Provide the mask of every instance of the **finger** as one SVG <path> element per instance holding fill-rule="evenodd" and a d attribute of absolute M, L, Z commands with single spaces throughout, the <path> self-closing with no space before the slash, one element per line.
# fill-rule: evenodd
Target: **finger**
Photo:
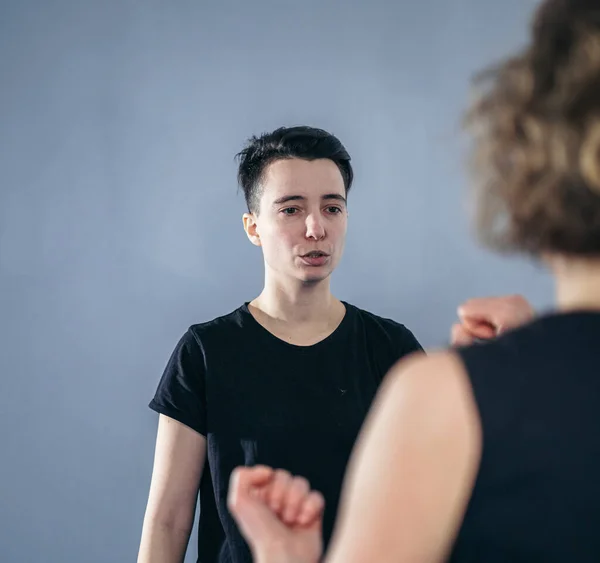
<path fill-rule="evenodd" d="M 467 346 L 473 343 L 474 337 L 465 329 L 463 325 L 457 323 L 452 326 L 451 333 L 451 346 Z"/>
<path fill-rule="evenodd" d="M 458 315 L 461 321 L 465 324 L 477 324 L 484 323 L 496 327 L 504 324 L 505 310 L 507 306 L 507 300 L 510 298 L 491 297 L 487 298 L 477 298 L 471 299 L 461 305 L 458 309 Z"/>
<path fill-rule="evenodd" d="M 284 497 L 290 484 L 291 484 L 292 478 L 289 472 L 280 469 L 275 471 L 271 482 L 268 487 L 266 495 L 266 501 L 272 510 L 279 515 L 281 511 Z"/>
<path fill-rule="evenodd" d="M 483 321 L 477 321 L 467 318 L 465 318 L 462 323 L 464 330 L 469 333 L 472 337 L 485 339 L 490 338 L 497 336 L 498 332 L 497 327 L 487 322 Z"/>
<path fill-rule="evenodd" d="M 467 319 L 480 322 L 485 322 L 492 325 L 498 333 L 504 330 L 517 327 L 527 322 L 533 318 L 535 314 L 533 309 L 527 300 L 522 295 L 509 295 L 507 296 L 476 298 L 468 300 L 458 308 L 458 314 L 463 322 Z"/>
<path fill-rule="evenodd" d="M 253 485 L 257 483 L 266 483 L 261 486 L 268 489 L 268 476 L 272 476 L 274 472 L 272 469 L 263 467 L 238 467 L 231 474 L 228 498 L 228 507 L 246 540 L 255 550 L 265 546 L 270 542 L 286 533 L 285 528 L 277 516 L 266 503 L 259 499 L 256 493 L 258 489 Z"/>
<path fill-rule="evenodd" d="M 260 486 L 254 489 L 256 497 L 256 498 L 260 499 L 263 503 L 268 504 L 267 499 L 269 483 L 268 481 L 267 484 L 263 486 Z"/>
<path fill-rule="evenodd" d="M 303 502 L 297 518 L 298 524 L 308 527 L 316 523 L 320 523 L 322 520 L 325 504 L 323 496 L 318 491 L 311 491 L 310 493 Z"/>
<path fill-rule="evenodd" d="M 496 310 L 498 303 L 498 298 L 494 297 L 486 297 L 482 298 L 473 298 L 466 301 L 459 306 L 457 311 L 458 315 L 461 319 L 465 317 L 476 319 L 488 319 L 490 315 L 490 310 Z"/>
<path fill-rule="evenodd" d="M 230 477 L 230 481 L 228 495 L 228 504 L 234 504 L 242 497 L 254 497 L 261 496 L 261 492 L 273 477 L 275 471 L 271 468 L 266 466 L 256 466 L 252 467 L 239 467 L 235 468 Z"/>
<path fill-rule="evenodd" d="M 268 466 L 264 465 L 257 465 L 248 467 L 247 478 L 250 485 L 256 487 L 261 486 L 271 480 L 274 475 L 275 471 L 274 469 Z"/>
<path fill-rule="evenodd" d="M 294 523 L 304 501 L 310 493 L 310 487 L 308 481 L 301 477 L 293 477 L 283 500 L 282 518 L 285 523 L 290 524 Z"/>

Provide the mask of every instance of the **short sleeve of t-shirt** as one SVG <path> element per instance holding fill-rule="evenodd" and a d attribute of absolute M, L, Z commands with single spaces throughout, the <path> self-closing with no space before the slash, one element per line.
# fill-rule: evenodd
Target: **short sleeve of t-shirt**
<path fill-rule="evenodd" d="M 154 396 L 148 406 L 153 410 L 176 420 L 205 436 L 207 431 L 206 424 L 205 367 L 204 356 L 199 342 L 192 330 L 188 329 L 178 342 L 168 361 Z"/>
<path fill-rule="evenodd" d="M 400 337 L 399 341 L 400 347 L 400 357 L 405 356 L 414 352 L 420 352 L 425 350 L 423 348 L 413 333 L 406 327 L 402 325 L 403 330 Z"/>

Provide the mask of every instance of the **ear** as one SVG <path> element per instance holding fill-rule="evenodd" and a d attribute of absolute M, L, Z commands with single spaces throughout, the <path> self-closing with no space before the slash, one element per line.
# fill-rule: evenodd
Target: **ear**
<path fill-rule="evenodd" d="M 244 229 L 251 243 L 257 246 L 261 246 L 260 236 L 258 233 L 256 217 L 254 213 L 243 213 L 243 223 Z"/>

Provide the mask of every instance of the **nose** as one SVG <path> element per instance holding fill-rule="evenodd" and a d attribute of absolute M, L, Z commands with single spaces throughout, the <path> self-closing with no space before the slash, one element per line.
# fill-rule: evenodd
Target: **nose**
<path fill-rule="evenodd" d="M 325 236 L 325 228 L 324 224 L 323 219 L 320 215 L 310 214 L 306 220 L 306 238 L 317 240 L 322 240 Z"/>

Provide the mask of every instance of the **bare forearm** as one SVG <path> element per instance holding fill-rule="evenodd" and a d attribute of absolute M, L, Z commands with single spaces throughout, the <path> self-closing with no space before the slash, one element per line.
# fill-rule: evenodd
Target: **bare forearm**
<path fill-rule="evenodd" d="M 183 563 L 191 531 L 191 524 L 189 529 L 181 528 L 165 525 L 155 522 L 148 522 L 144 526 L 137 563 Z"/>

